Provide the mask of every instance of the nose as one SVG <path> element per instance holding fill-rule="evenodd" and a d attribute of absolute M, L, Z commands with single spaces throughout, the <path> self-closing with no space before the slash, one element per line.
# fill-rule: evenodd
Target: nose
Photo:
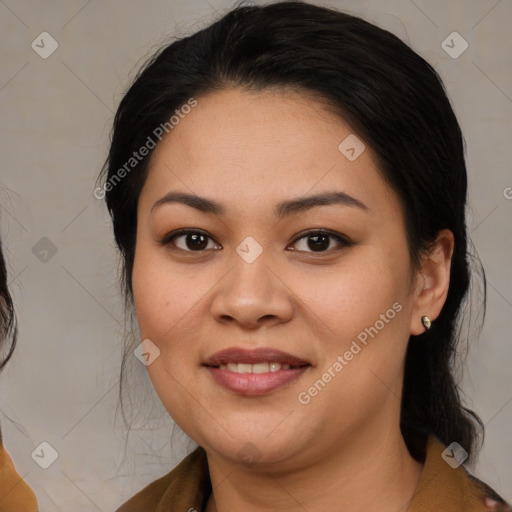
<path fill-rule="evenodd" d="M 232 269 L 218 287 L 211 303 L 211 312 L 215 320 L 221 323 L 236 323 L 244 328 L 253 330 L 265 325 L 269 327 L 276 324 L 288 322 L 292 318 L 294 310 L 291 290 L 284 282 L 278 271 L 269 266 L 269 261 L 262 255 L 250 264 L 234 253 Z"/>

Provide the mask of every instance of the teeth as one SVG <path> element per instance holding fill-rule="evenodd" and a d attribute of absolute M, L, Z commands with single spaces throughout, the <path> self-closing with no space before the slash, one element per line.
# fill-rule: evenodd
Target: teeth
<path fill-rule="evenodd" d="M 266 362 L 262 363 L 252 364 L 252 373 L 264 373 L 269 372 L 270 367 L 269 363 L 264 363 Z"/>
<path fill-rule="evenodd" d="M 235 370 L 239 373 L 251 373 L 252 371 L 252 365 L 250 364 L 245 364 L 239 363 L 237 366 L 237 370 Z"/>
<path fill-rule="evenodd" d="M 259 373 L 276 372 L 280 370 L 290 370 L 290 364 L 283 364 L 275 362 L 268 363 L 267 361 L 262 363 L 253 364 L 241 363 L 236 363 L 220 364 L 219 367 L 220 370 L 227 370 L 232 372 L 241 373 Z"/>
<path fill-rule="evenodd" d="M 274 363 L 270 363 L 270 372 L 274 372 L 278 371 L 281 367 L 281 365 L 282 364 L 273 362 Z"/>

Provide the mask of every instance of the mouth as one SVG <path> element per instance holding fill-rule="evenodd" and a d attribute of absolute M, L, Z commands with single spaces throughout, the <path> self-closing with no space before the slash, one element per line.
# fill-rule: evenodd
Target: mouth
<path fill-rule="evenodd" d="M 203 365 L 209 372 L 217 384 L 234 393 L 244 395 L 259 395 L 269 393 L 287 385 L 298 378 L 312 365 L 307 361 L 287 353 L 269 348 L 263 348 L 251 350 L 232 348 L 218 352 L 206 360 Z"/>
<path fill-rule="evenodd" d="M 262 362 L 254 364 L 246 363 L 233 363 L 221 364 L 217 367 L 221 370 L 228 370 L 232 372 L 243 374 L 250 373 L 255 373 L 260 374 L 269 372 L 274 373 L 278 371 L 283 370 L 295 369 L 302 366 L 292 366 L 288 364 L 277 362 Z"/>

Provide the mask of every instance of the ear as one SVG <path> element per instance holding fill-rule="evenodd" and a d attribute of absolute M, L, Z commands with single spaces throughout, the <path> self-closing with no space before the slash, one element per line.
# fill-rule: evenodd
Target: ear
<path fill-rule="evenodd" d="M 412 335 L 418 335 L 424 333 L 425 329 L 420 319 L 427 314 L 432 322 L 439 316 L 447 296 L 450 282 L 450 270 L 451 262 L 454 246 L 454 238 L 452 233 L 448 228 L 440 231 L 433 246 L 428 253 L 424 257 L 421 269 L 417 274 L 410 330 Z"/>

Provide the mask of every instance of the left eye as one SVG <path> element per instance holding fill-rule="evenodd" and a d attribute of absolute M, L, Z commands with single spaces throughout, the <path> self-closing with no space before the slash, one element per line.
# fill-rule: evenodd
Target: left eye
<path fill-rule="evenodd" d="M 331 244 L 331 240 L 335 240 L 340 247 L 346 247 L 352 245 L 352 242 L 340 234 L 328 231 L 312 231 L 296 239 L 294 244 L 296 244 L 302 240 L 306 240 L 302 244 L 302 248 L 296 249 L 300 251 L 311 252 L 327 252 L 328 250 L 332 250 Z M 304 247 L 308 248 L 304 249 Z M 310 251 L 306 250 L 310 249 Z"/>
<path fill-rule="evenodd" d="M 193 230 L 182 230 L 167 236 L 161 241 L 162 245 L 167 245 L 171 244 L 182 250 L 189 252 L 200 252 L 207 249 L 211 249 L 218 250 L 223 248 L 208 235 L 204 231 Z M 299 242 L 303 241 L 301 247 L 291 250 L 296 250 L 304 252 L 326 252 L 333 249 L 331 242 L 333 240 L 337 243 L 338 248 L 353 245 L 349 239 L 338 233 L 327 231 L 311 231 L 295 239 L 292 245 L 301 245 Z M 180 238 L 183 241 L 179 242 Z"/>

